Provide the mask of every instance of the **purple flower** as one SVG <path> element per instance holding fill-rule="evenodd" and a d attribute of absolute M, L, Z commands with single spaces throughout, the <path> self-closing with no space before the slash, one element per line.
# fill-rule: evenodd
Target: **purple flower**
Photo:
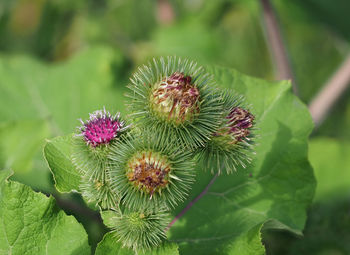
<path fill-rule="evenodd" d="M 226 118 L 227 121 L 225 125 L 221 128 L 220 128 L 218 132 L 214 133 L 214 136 L 228 136 L 233 138 L 233 139 L 230 143 L 236 144 L 237 143 L 241 141 L 250 135 L 250 130 L 253 126 L 253 124 L 255 117 L 249 111 L 244 109 L 240 107 L 233 107 Z"/>
<path fill-rule="evenodd" d="M 125 130 L 128 126 L 123 128 L 124 122 L 119 120 L 120 114 L 118 113 L 113 116 L 108 112 L 104 109 L 100 110 L 94 112 L 94 113 L 90 114 L 90 118 L 85 123 L 80 119 L 82 126 L 78 129 L 82 132 L 77 136 L 83 136 L 88 145 L 95 147 L 99 146 L 103 144 L 108 144 L 121 132 Z"/>
<path fill-rule="evenodd" d="M 237 142 L 248 136 L 250 134 L 250 130 L 249 129 L 253 126 L 253 122 L 255 117 L 248 111 L 240 107 L 236 107 L 231 110 L 229 114 L 226 118 L 228 121 L 228 133 L 234 136 Z"/>

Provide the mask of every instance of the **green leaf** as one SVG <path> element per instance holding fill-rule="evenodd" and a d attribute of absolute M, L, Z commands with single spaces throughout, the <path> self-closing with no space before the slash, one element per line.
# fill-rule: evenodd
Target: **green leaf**
<path fill-rule="evenodd" d="M 49 134 L 48 122 L 41 120 L 37 120 L 35 121 L 26 121 L 8 122 L 0 123 L 0 168 L 5 169 L 11 168 L 16 172 L 25 172 L 31 170 L 33 163 L 33 158 L 39 150 L 40 151 L 45 139 Z"/>
<path fill-rule="evenodd" d="M 334 139 L 321 137 L 321 138 L 312 139 L 310 142 L 309 158 L 311 163 L 314 168 L 317 181 L 317 186 L 315 198 L 316 201 L 331 199 L 341 196 L 338 194 L 349 194 L 350 180 L 350 144 L 346 142 L 340 142 Z"/>
<path fill-rule="evenodd" d="M 98 245 L 96 249 L 95 255 L 115 254 L 122 255 L 133 255 L 135 254 L 132 250 L 122 247 L 121 243 L 120 243 L 116 241 L 114 235 L 113 237 L 113 232 L 110 232 L 105 235 L 103 239 Z M 160 247 L 151 251 L 148 251 L 144 253 L 140 253 L 140 255 L 179 255 L 178 246 L 176 243 L 165 243 Z"/>
<path fill-rule="evenodd" d="M 263 225 L 264 224 L 258 224 L 258 225 L 254 227 L 250 230 L 247 232 L 243 233 L 236 238 L 232 244 L 228 245 L 228 250 L 227 254 L 232 255 L 238 254 L 241 255 L 261 255 L 265 254 L 265 250 L 264 247 L 261 242 L 261 236 L 260 231 Z"/>
<path fill-rule="evenodd" d="M 48 254 L 52 255 L 57 254 L 90 254 L 90 249 L 88 242 L 88 238 L 82 225 L 79 224 L 73 216 L 68 216 L 57 207 L 53 198 L 40 193 L 36 193 L 27 186 L 19 183 L 6 180 L 5 176 L 8 177 L 11 171 L 0 171 L 0 178 L 0 253 L 18 255 L 26 254 L 31 255 L 44 254 Z"/>
<path fill-rule="evenodd" d="M 44 155 L 54 178 L 56 188 L 60 192 L 69 192 L 74 190 L 79 192 L 79 187 L 81 176 L 80 174 L 74 165 L 71 158 L 72 152 L 72 142 L 73 135 L 64 136 L 58 137 L 48 140 L 44 148 Z"/>
<path fill-rule="evenodd" d="M 239 170 L 231 175 L 213 176 L 201 169 L 197 170 L 197 180 L 187 202 L 182 207 L 177 209 L 178 218 L 174 219 L 170 232 L 170 240 L 178 242 L 181 254 L 228 254 L 228 247 L 238 247 L 248 253 L 250 245 L 242 245 L 242 233 L 247 233 L 256 226 L 269 221 L 275 224 L 266 224 L 265 229 L 274 228 L 286 229 L 300 235 L 306 221 L 306 210 L 313 198 L 315 189 L 315 180 L 312 169 L 307 159 L 307 139 L 313 127 L 310 115 L 305 105 L 301 103 L 299 99 L 292 94 L 290 83 L 286 81 L 278 82 L 269 82 L 249 77 L 230 69 L 220 68 L 212 68 L 211 71 L 220 85 L 226 88 L 230 88 L 246 97 L 247 103 L 252 105 L 251 110 L 255 115 L 258 129 L 258 139 L 256 149 L 256 157 L 248 168 Z M 260 232 L 257 228 L 254 232 Z"/>
<path fill-rule="evenodd" d="M 13 173 L 13 171 L 11 170 L 0 170 L 0 186 L 1 188 L 3 184 Z M 1 192 L 0 194 L 2 194 Z"/>
<path fill-rule="evenodd" d="M 115 254 L 122 255 L 134 255 L 134 252 L 126 248 L 123 248 L 121 244 L 121 243 L 116 242 L 114 236 L 113 238 L 113 233 L 109 232 L 104 236 L 102 241 L 98 244 L 95 253 L 95 255 Z"/>
<path fill-rule="evenodd" d="M 13 179 L 29 185 L 36 189 L 43 190 L 47 192 L 51 191 L 52 185 L 49 171 L 44 163 L 42 155 L 42 150 L 45 140 L 50 134 L 48 121 L 44 120 L 23 120 L 21 121 L 12 121 L 0 123 L 0 169 L 12 169 L 14 173 Z"/>

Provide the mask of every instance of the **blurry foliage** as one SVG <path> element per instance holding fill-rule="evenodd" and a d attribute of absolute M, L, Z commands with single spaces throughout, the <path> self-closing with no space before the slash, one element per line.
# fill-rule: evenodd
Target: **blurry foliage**
<path fill-rule="evenodd" d="M 309 155 L 309 159 L 314 168 L 316 177 L 318 181 L 317 189 L 314 201 L 324 201 L 331 200 L 336 197 L 345 197 L 350 197 L 350 143 L 345 141 L 341 142 L 334 139 L 319 137 L 320 138 L 315 138 L 310 141 Z"/>
<path fill-rule="evenodd" d="M 46 165 L 42 157 L 42 146 L 46 138 L 50 135 L 49 124 L 46 120 L 27 120 L 23 121 L 16 121 L 0 122 L 0 169 L 12 169 L 16 174 L 15 176 L 17 180 L 30 185 L 36 189 L 50 191 L 52 186 L 49 173 Z"/>
<path fill-rule="evenodd" d="M 350 94 L 350 90 L 347 90 L 341 97 L 338 101 L 336 105 L 331 110 L 328 117 L 324 122 L 320 128 L 316 131 L 314 135 L 324 135 L 342 140 L 350 141 L 350 100 L 349 102 Z"/>
<path fill-rule="evenodd" d="M 302 100 L 308 103 L 312 98 L 332 74 L 344 58 L 344 53 L 339 45 L 339 39 L 335 38 L 331 31 L 318 22 L 311 16 L 299 5 L 293 1 L 275 1 L 277 10 L 280 18 L 283 31 L 292 62 L 292 66 L 296 76 L 296 82 L 298 83 Z"/>
<path fill-rule="evenodd" d="M 350 40 L 350 25 L 348 15 L 350 8 L 350 2 L 347 0 L 338 0 L 334 1 L 322 0 L 296 0 L 310 16 L 312 16 L 329 27 L 335 32 L 347 40 Z"/>
<path fill-rule="evenodd" d="M 259 6 L 252 2 L 241 2 L 229 5 L 223 1 L 218 1 L 217 5 L 221 5 L 219 9 L 221 15 L 216 15 L 218 19 L 214 21 L 208 18 L 213 16 L 194 12 L 187 17 L 176 23 L 170 26 L 165 26 L 161 27 L 155 31 L 152 42 L 150 56 L 155 55 L 169 55 L 174 54 L 195 59 L 204 64 L 208 63 L 234 67 L 243 72 L 260 77 L 272 78 L 271 67 L 269 57 L 260 23 L 259 14 Z"/>
<path fill-rule="evenodd" d="M 13 51 L 25 51 L 48 60 L 56 60 L 65 59 L 86 44 L 109 43 L 122 51 L 128 72 L 124 72 L 126 78 L 132 68 L 131 63 L 137 65 L 156 55 L 175 55 L 191 57 L 202 63 L 210 63 L 233 67 L 248 74 L 273 80 L 273 73 L 261 23 L 260 5 L 258 1 L 228 0 L 209 1 L 199 0 L 182 1 L 174 0 L 169 1 L 174 6 L 175 20 L 170 24 L 162 24 L 157 18 L 157 1 L 120 0 L 86 1 L 15 0 L 16 1 L 4 1 L 2 16 L 0 13 L 0 50 Z M 291 57 L 303 100 L 308 102 L 315 93 L 342 60 L 342 51 L 339 40 L 333 36 L 332 31 L 321 25 L 316 17 L 304 8 L 305 1 L 290 2 L 275 0 L 275 4 L 279 14 Z"/>
<path fill-rule="evenodd" d="M 349 43 L 349 39 L 350 23 L 347 18 L 347 14 L 350 10 L 350 2 L 346 0 L 326 1 L 305 0 L 289 1 L 275 0 L 276 7 L 279 14 L 293 66 L 300 92 L 302 101 L 308 102 L 312 99 L 333 74 L 340 65 L 350 50 Z M 340 99 L 330 112 L 328 117 L 320 128 L 315 131 L 314 135 L 324 135 L 341 139 L 350 139 L 350 100 L 349 102 L 350 91 L 347 91 Z"/>
<path fill-rule="evenodd" d="M 168 0 L 174 8 L 174 20 L 164 25 L 157 17 L 157 0 L 0 0 L 0 168 L 10 167 L 16 172 L 13 178 L 40 190 L 53 191 L 53 182 L 42 154 L 42 148 L 45 138 L 74 131 L 78 117 L 87 117 L 88 113 L 105 105 L 122 111 L 124 87 L 130 74 L 136 66 L 155 56 L 175 54 L 197 60 L 203 64 L 215 64 L 232 67 L 248 74 L 272 80 L 274 72 L 265 38 L 259 1 L 233 0 Z M 349 154 L 350 124 L 350 92 L 346 92 L 322 126 L 314 133 L 314 137 L 327 136 L 334 139 L 313 139 L 310 149 L 310 158 L 319 181 L 316 204 L 311 208 L 304 239 L 298 239 L 285 233 L 269 233 L 265 235 L 269 254 L 349 254 L 349 203 L 347 158 Z M 309 102 L 341 63 L 349 49 L 350 25 L 348 18 L 350 4 L 349 0 L 300 0 L 292 1 L 272 0 L 280 20 L 283 33 L 303 102 Z M 113 51 L 100 46 L 108 45 L 113 47 Z"/>

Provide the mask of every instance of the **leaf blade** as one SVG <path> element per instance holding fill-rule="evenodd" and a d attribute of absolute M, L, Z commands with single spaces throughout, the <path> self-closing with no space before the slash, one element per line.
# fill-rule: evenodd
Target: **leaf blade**
<path fill-rule="evenodd" d="M 7 178 L 1 178 L 0 189 L 1 190 L 0 197 L 0 251 L 9 254 L 86 254 L 90 252 L 87 235 L 83 227 L 76 220 L 73 216 L 68 216 L 56 206 L 55 202 L 53 197 L 47 197 L 43 194 L 32 191 L 28 186 L 15 182 L 6 180 L 11 172 L 9 171 L 2 171 L 1 176 Z"/>
<path fill-rule="evenodd" d="M 54 178 L 56 188 L 60 192 L 64 192 L 79 191 L 79 186 L 81 178 L 80 173 L 74 165 L 71 158 L 72 152 L 72 141 L 73 135 L 67 135 L 48 140 L 44 148 L 44 155 L 51 172 Z"/>

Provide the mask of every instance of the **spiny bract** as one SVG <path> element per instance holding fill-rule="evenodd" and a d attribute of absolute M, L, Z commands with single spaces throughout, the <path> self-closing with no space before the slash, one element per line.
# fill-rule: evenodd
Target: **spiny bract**
<path fill-rule="evenodd" d="M 103 171 L 99 171 L 102 173 L 98 176 L 91 176 L 88 174 L 83 175 L 79 187 L 82 193 L 83 198 L 89 203 L 94 203 L 104 209 L 108 209 L 116 207 L 120 199 L 119 197 L 111 188 L 109 173 L 107 169 Z"/>

